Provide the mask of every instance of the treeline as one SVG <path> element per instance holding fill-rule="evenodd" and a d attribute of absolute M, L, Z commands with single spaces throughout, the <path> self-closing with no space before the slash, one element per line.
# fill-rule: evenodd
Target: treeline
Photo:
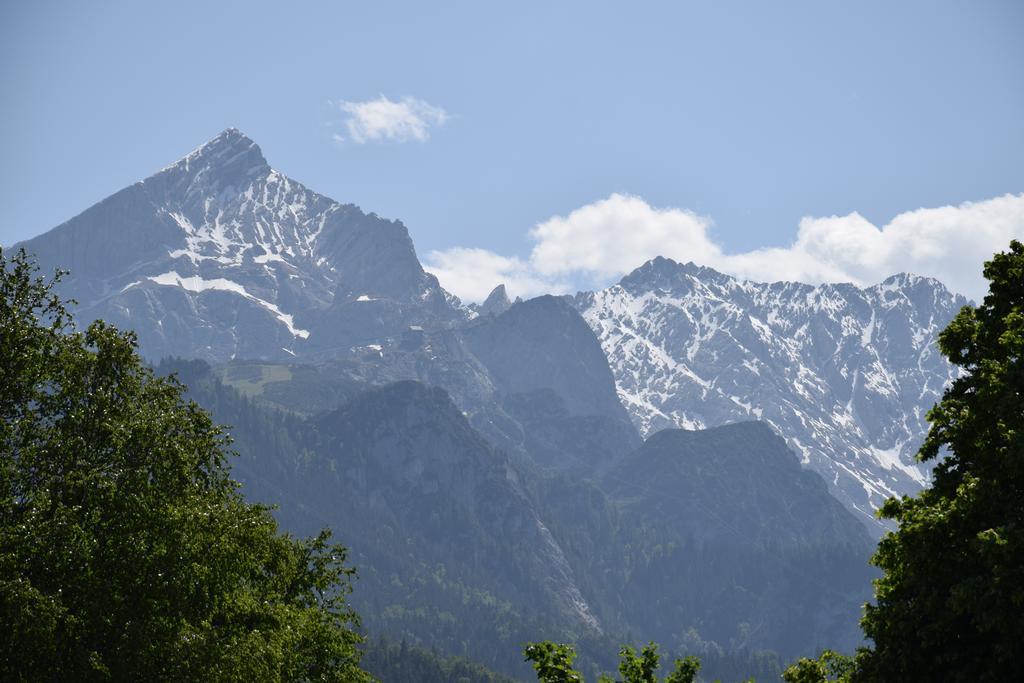
<path fill-rule="evenodd" d="M 384 638 L 373 638 L 363 645 L 362 666 L 378 680 L 390 683 L 515 683 L 515 679 L 496 673 L 477 663 L 462 657 L 444 656 L 433 650 L 409 645 L 404 641 L 397 644 Z"/>

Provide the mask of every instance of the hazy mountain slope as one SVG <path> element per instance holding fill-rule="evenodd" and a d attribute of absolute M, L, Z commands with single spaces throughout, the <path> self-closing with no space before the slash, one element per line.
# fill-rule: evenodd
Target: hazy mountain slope
<path fill-rule="evenodd" d="M 762 425 L 739 425 L 701 434 L 662 432 L 632 453 L 619 458 L 599 486 L 512 461 L 475 432 L 443 391 L 407 381 L 351 394 L 341 408 L 309 420 L 268 409 L 220 383 L 208 365 L 178 361 L 161 369 L 179 368 L 193 395 L 220 420 L 231 423 L 241 457 L 233 465 L 247 497 L 281 506 L 276 513 L 288 529 L 307 534 L 329 525 L 350 549 L 361 576 L 353 598 L 370 632 L 467 655 L 511 673 L 518 671 L 518 645 L 536 638 L 580 638 L 589 662 L 610 656 L 628 631 L 639 640 L 654 638 L 676 652 L 729 652 L 728 661 L 751 649 L 777 647 L 784 657 L 812 653 L 817 643 L 850 644 L 862 594 L 869 590 L 867 533 L 851 514 L 830 496 L 817 475 L 800 469 L 796 457 Z M 727 533 L 734 527 L 745 535 L 738 540 Z"/>
<path fill-rule="evenodd" d="M 459 333 L 466 346 L 486 369 L 493 383 L 503 413 L 513 418 L 520 426 L 511 434 L 499 424 L 490 424 L 484 419 L 475 419 L 473 424 L 507 448 L 524 450 L 540 465 L 562 469 L 573 469 L 589 477 L 604 462 L 637 446 L 640 440 L 618 398 L 613 377 L 599 342 L 590 328 L 568 301 L 550 295 L 512 304 L 496 315 L 483 315 L 463 327 Z"/>
<path fill-rule="evenodd" d="M 550 297 L 518 303 L 501 316 L 484 316 L 462 328 L 407 331 L 370 346 L 358 347 L 341 359 L 292 363 L 236 361 L 217 368 L 223 381 L 280 408 L 309 416 L 338 407 L 350 398 L 352 387 L 373 387 L 406 379 L 444 388 L 472 425 L 496 445 L 515 457 L 554 469 L 571 470 L 583 476 L 592 476 L 602 464 L 636 447 L 641 441 L 616 395 L 614 383 L 606 359 L 592 331 L 567 301 Z"/>
<path fill-rule="evenodd" d="M 418 562 L 443 561 L 457 556 L 473 568 L 475 574 L 498 583 L 506 595 L 522 594 L 531 586 L 564 616 L 596 630 L 600 627 L 575 584 L 573 574 L 560 547 L 535 512 L 518 483 L 519 476 L 503 453 L 496 450 L 471 427 L 443 390 L 412 382 L 401 382 L 368 392 L 340 409 L 315 420 L 322 441 L 318 450 L 331 455 L 341 481 L 353 489 L 350 493 L 367 499 L 369 506 L 358 511 L 364 517 L 361 534 L 377 527 L 376 539 L 390 534 L 405 534 L 429 539 L 436 549 L 432 556 L 417 555 Z"/>
<path fill-rule="evenodd" d="M 240 457 L 233 462 L 233 471 L 248 499 L 278 505 L 276 514 L 286 529 L 306 535 L 328 526 L 351 551 L 350 561 L 360 570 L 353 601 L 368 632 L 471 656 L 507 671 L 527 671 L 520 666 L 519 644 L 539 633 L 597 635 L 601 627 L 578 588 L 573 567 L 538 514 L 531 496 L 521 485 L 522 472 L 471 428 L 444 391 L 413 382 L 401 382 L 356 393 L 340 408 L 313 419 L 290 416 L 246 398 L 220 383 L 208 365 L 191 360 L 163 363 L 159 372 L 177 371 L 190 388 L 190 395 L 230 425 Z"/>
<path fill-rule="evenodd" d="M 751 645 L 791 654 L 809 645 L 826 643 L 849 651 L 860 641 L 857 619 L 863 602 L 869 599 L 872 574 L 866 562 L 874 547 L 863 525 L 831 495 L 821 477 L 800 467 L 799 460 L 767 426 L 755 421 L 700 431 L 669 429 L 654 434 L 637 451 L 621 460 L 602 478 L 601 485 L 637 528 L 660 540 L 647 562 L 635 568 L 620 591 L 629 623 L 669 642 L 685 642 L 688 627 L 723 645 Z"/>
<path fill-rule="evenodd" d="M 516 460 L 591 476 L 601 464 L 635 448 L 641 440 L 623 411 L 621 418 L 581 413 L 587 406 L 571 411 L 566 399 L 549 387 L 505 395 L 495 387 L 488 369 L 467 349 L 458 329 L 411 334 L 399 339 L 387 340 L 359 356 L 333 361 L 300 362 L 234 361 L 216 368 L 222 381 L 269 405 L 304 416 L 312 416 L 339 407 L 352 398 L 353 392 L 404 380 L 414 380 L 443 388 L 474 427 Z M 608 379 L 605 396 L 617 402 L 604 355 L 595 356 Z M 596 347 L 597 343 L 588 327 L 580 320 L 582 330 Z M 528 370 L 532 359 L 524 357 L 523 368 Z"/>
<path fill-rule="evenodd" d="M 551 389 L 561 396 L 574 414 L 601 415 L 629 420 L 615 393 L 615 383 L 600 345 L 586 323 L 568 301 L 556 297 L 543 296 L 515 304 L 497 316 L 483 316 L 464 327 L 462 334 L 471 350 L 488 369 L 499 390 L 506 394 L 522 393 L 544 388 Z"/>
<path fill-rule="evenodd" d="M 270 167 L 254 142 L 231 128 L 169 167 L 115 194 L 54 229 L 21 245 L 37 256 L 44 267 L 71 269 L 61 290 L 78 298 L 77 316 L 82 323 L 98 317 L 138 331 L 142 352 L 152 359 L 172 355 L 222 361 L 232 358 L 281 358 L 342 350 L 400 331 L 410 324 L 439 325 L 460 316 L 434 277 L 422 271 L 405 227 L 317 194 Z"/>
<path fill-rule="evenodd" d="M 901 274 L 864 290 L 849 284 L 812 286 L 795 283 L 760 283 L 740 281 L 710 269 L 659 258 L 648 262 L 608 289 L 576 295 L 575 304 L 600 339 L 614 373 L 619 395 L 643 435 L 668 427 L 699 428 L 758 418 L 773 426 L 808 466 L 822 475 L 840 499 L 870 522 L 875 508 L 889 495 L 915 492 L 927 479 L 927 470 L 912 459 L 926 429 L 925 415 L 955 372 L 933 345 L 937 334 L 966 301 L 934 280 Z"/>

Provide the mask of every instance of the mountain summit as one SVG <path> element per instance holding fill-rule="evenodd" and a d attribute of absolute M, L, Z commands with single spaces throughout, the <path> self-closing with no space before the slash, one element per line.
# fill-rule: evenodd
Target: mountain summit
<path fill-rule="evenodd" d="M 742 281 L 706 267 L 656 257 L 605 290 L 577 295 L 575 304 L 600 339 L 614 374 L 619 396 L 642 435 L 669 428 L 701 429 L 754 418 L 769 423 L 801 457 L 804 464 L 820 473 L 840 499 L 874 525 L 874 510 L 889 496 L 916 492 L 927 480 L 930 470 L 913 459 L 926 431 L 925 415 L 956 373 L 935 348 L 936 336 L 967 301 L 935 280 L 907 274 L 894 275 L 878 285 L 862 288 L 849 284 L 808 285 L 790 282 L 762 283 Z"/>
<path fill-rule="evenodd" d="M 422 270 L 405 226 L 316 193 L 270 167 L 256 142 L 230 128 L 168 167 L 104 200 L 69 221 L 22 245 L 48 268 L 60 266 L 72 270 L 62 289 L 79 299 L 78 320 L 100 318 L 138 332 L 142 352 L 151 358 L 173 355 L 223 361 L 236 357 L 282 359 L 373 342 L 379 337 L 399 334 L 410 325 L 442 326 L 460 316 L 453 298 L 442 290 L 435 277 Z"/>
<path fill-rule="evenodd" d="M 754 418 L 771 425 L 847 506 L 875 525 L 873 512 L 886 497 L 918 491 L 930 474 L 912 458 L 926 430 L 925 415 L 955 373 L 935 349 L 934 338 L 966 301 L 934 280 L 901 273 L 873 287 L 742 282 L 712 269 L 656 257 L 605 290 L 563 299 L 549 297 L 513 304 L 499 285 L 482 307 L 463 308 L 420 264 L 405 226 L 313 192 L 270 166 L 256 142 L 230 128 L 171 165 L 113 195 L 23 246 L 47 269 L 70 268 L 60 293 L 80 301 L 75 317 L 82 323 L 98 318 L 137 332 L 143 354 L 154 360 L 170 355 L 219 363 L 234 360 L 333 362 L 333 374 L 376 384 L 409 378 L 444 387 L 475 426 L 502 448 L 549 467 L 584 471 L 616 454 L 588 445 L 600 442 L 631 449 L 636 441 L 633 424 L 644 437 L 664 428 L 701 429 Z"/>
<path fill-rule="evenodd" d="M 157 176 L 166 176 L 174 180 L 186 181 L 190 184 L 204 176 L 218 183 L 228 183 L 240 187 L 244 185 L 247 178 L 266 175 L 271 169 L 257 144 L 235 128 L 228 128 L 219 135 L 187 155 L 177 162 L 159 172 Z"/>

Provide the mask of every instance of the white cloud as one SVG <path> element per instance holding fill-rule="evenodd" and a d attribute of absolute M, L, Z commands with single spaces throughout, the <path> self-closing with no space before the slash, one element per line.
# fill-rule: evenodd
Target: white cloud
<path fill-rule="evenodd" d="M 920 209 L 899 214 L 881 229 L 855 213 L 843 217 L 805 218 L 800 223 L 796 241 L 788 251 L 803 258 L 801 276 L 816 281 L 834 278 L 815 275 L 813 261 L 844 275 L 846 279 L 863 284 L 876 282 L 896 272 L 905 271 L 937 278 L 954 290 L 979 302 L 987 290 L 981 271 L 984 262 L 997 251 L 1006 249 L 1011 239 L 1024 239 L 1024 194 L 936 208 Z"/>
<path fill-rule="evenodd" d="M 444 109 L 413 97 L 405 97 L 398 101 L 391 100 L 382 94 L 376 99 L 360 102 L 344 101 L 337 103 L 338 108 L 348 115 L 344 121 L 348 134 L 348 139 L 359 144 L 380 141 L 406 142 L 411 141 L 425 142 L 429 137 L 431 128 L 443 125 L 451 118 Z M 343 142 L 345 138 L 335 133 L 332 138 L 337 142 Z"/>
<path fill-rule="evenodd" d="M 484 249 L 458 247 L 440 251 L 429 251 L 424 259 L 427 270 L 437 276 L 442 285 L 465 301 L 482 302 L 497 284 L 505 284 L 510 295 L 527 298 L 547 293 L 560 294 L 570 292 L 570 285 L 560 279 L 538 275 L 530 264 L 516 257 L 505 257 Z"/>
<path fill-rule="evenodd" d="M 613 194 L 606 199 L 578 208 L 565 217 L 555 216 L 531 229 L 530 236 L 536 243 L 529 261 L 540 273 L 548 276 L 578 271 L 602 279 L 623 274 L 657 255 L 705 263 L 718 259 L 721 251 L 706 236 L 711 221 L 686 210 L 653 208 L 639 197 Z"/>
<path fill-rule="evenodd" d="M 535 244 L 528 260 L 501 256 L 482 249 L 458 248 L 428 253 L 426 262 L 444 286 L 469 302 L 482 300 L 494 285 L 504 282 L 511 294 L 524 296 L 603 286 L 657 255 L 683 262 L 692 261 L 740 277 L 764 281 L 791 280 L 812 283 L 847 281 L 862 285 L 874 284 L 895 273 L 905 271 L 937 278 L 953 289 L 979 302 L 987 290 L 981 271 L 983 262 L 1008 246 L 1011 239 L 1024 239 L 1024 195 L 1007 195 L 983 201 L 904 212 L 880 228 L 857 213 L 827 217 L 806 217 L 800 221 L 794 242 L 789 247 L 761 249 L 729 255 L 709 236 L 710 220 L 683 209 L 652 207 L 640 197 L 615 194 L 577 209 L 566 216 L 555 216 L 535 226 L 528 234 Z"/>

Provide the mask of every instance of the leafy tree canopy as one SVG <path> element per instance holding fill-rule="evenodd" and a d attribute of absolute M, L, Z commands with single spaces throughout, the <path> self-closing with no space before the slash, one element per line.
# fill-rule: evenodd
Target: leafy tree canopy
<path fill-rule="evenodd" d="M 1015 681 L 1022 672 L 1020 647 L 1024 639 L 1024 245 L 1014 240 L 1007 252 L 997 254 L 983 268 L 990 290 L 980 307 L 965 307 L 938 338 L 942 353 L 963 370 L 928 416 L 932 426 L 918 457 L 924 461 L 944 457 L 935 468 L 933 484 L 917 496 L 887 501 L 880 514 L 899 522 L 898 530 L 882 539 L 873 561 L 885 573 L 876 583 L 876 604 L 867 606 L 862 627 L 874 646 L 859 653 L 854 680 L 875 681 L 934 680 L 957 681 Z"/>
<path fill-rule="evenodd" d="M 527 661 L 532 661 L 539 683 L 583 683 L 583 676 L 571 666 L 576 656 L 574 648 L 570 645 L 545 641 L 528 644 L 523 651 Z M 619 650 L 621 683 L 658 683 L 657 672 L 660 658 L 657 644 L 651 642 L 638 653 L 633 647 L 625 645 Z M 674 670 L 664 679 L 664 683 L 693 683 L 700 668 L 700 661 L 695 657 L 690 656 L 675 661 Z M 601 676 L 599 683 L 613 683 L 612 679 L 606 676 Z"/>
<path fill-rule="evenodd" d="M 228 439 L 203 410 L 183 398 L 183 387 L 174 380 L 154 377 L 137 356 L 135 337 L 97 322 L 79 333 L 52 288 L 62 273 L 45 280 L 22 251 L 9 258 L 0 251 L 0 619 L 6 633 L 0 641 L 0 680 L 252 680 L 369 681 L 359 667 L 357 616 L 345 603 L 353 571 L 344 564 L 345 548 L 330 543 L 328 533 L 303 541 L 280 533 L 267 507 L 245 504 L 227 470 Z"/>
<path fill-rule="evenodd" d="M 855 662 L 854 658 L 826 649 L 821 654 L 818 659 L 801 658 L 783 672 L 782 678 L 787 683 L 848 683 L 855 670 Z"/>

